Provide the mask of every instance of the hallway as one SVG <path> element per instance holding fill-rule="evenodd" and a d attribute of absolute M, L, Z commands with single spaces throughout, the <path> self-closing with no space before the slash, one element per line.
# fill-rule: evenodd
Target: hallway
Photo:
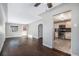
<path fill-rule="evenodd" d="M 22 38 L 16 37 L 18 38 L 10 38 L 6 39 L 2 52 L 2 55 L 5 56 L 69 56 L 69 55 L 62 52 L 58 51 L 54 49 L 50 49 L 46 47 L 42 46 L 40 40 L 36 39 L 28 38 L 30 39 Z M 23 40 L 23 41 L 22 42 L 22 40 Z"/>

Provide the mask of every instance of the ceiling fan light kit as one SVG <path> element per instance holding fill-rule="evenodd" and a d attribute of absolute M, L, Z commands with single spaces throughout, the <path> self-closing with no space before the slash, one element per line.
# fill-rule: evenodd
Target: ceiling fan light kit
<path fill-rule="evenodd" d="M 49 8 L 53 7 L 52 3 L 47 3 L 47 7 Z M 33 6 L 37 7 L 42 3 L 35 3 L 35 5 Z"/>

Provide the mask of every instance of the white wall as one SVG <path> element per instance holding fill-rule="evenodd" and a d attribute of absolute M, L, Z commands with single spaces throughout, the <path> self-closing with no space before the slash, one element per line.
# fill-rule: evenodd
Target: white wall
<path fill-rule="evenodd" d="M 53 26 L 52 22 L 53 23 L 50 19 L 50 17 L 48 21 L 48 18 L 44 18 L 49 16 L 45 16 L 42 20 L 37 21 L 30 24 L 29 25 L 29 32 L 28 32 L 30 36 L 31 34 L 34 38 L 38 38 L 38 26 L 39 24 L 43 24 L 43 45 L 48 47 L 51 48 L 52 48 L 52 38 L 53 40 L 52 36 L 52 32 L 51 34 L 52 28 L 51 23 Z"/>
<path fill-rule="evenodd" d="M 29 23 L 29 27 L 28 36 L 31 37 L 38 38 L 38 25 L 43 23 L 41 22 L 43 21 L 39 20 L 34 22 L 30 24 Z"/>
<path fill-rule="evenodd" d="M 73 7 L 72 18 L 72 54 L 78 55 L 79 57 L 79 15 L 78 17 L 79 11 L 79 4 L 74 5 L 76 6 L 71 6 Z"/>
<path fill-rule="evenodd" d="M 66 12 L 64 11 L 72 10 L 71 12 L 72 18 L 71 20 L 72 24 L 72 31 L 71 38 L 72 36 L 71 40 L 72 46 L 71 45 L 72 51 L 72 55 L 79 55 L 79 15 L 78 17 L 79 11 L 79 4 L 75 4 L 71 3 L 72 4 L 68 4 L 64 3 L 66 4 L 62 4 L 56 7 L 51 10 L 41 14 L 40 15 L 42 18 L 40 21 L 42 21 L 43 25 L 43 45 L 49 47 L 49 48 L 53 48 L 54 46 L 54 29 L 53 22 L 54 18 L 53 20 L 53 15 L 55 15 L 59 13 Z M 37 28 L 36 24 L 39 24 L 39 21 L 36 22 L 34 23 L 29 24 L 32 25 L 28 27 L 30 27 L 29 29 L 31 32 L 31 36 L 33 33 L 33 36 L 37 36 Z"/>
<path fill-rule="evenodd" d="M 0 53 L 5 40 L 5 22 L 7 19 L 7 4 L 5 3 L 1 4 L 0 2 Z"/>
<path fill-rule="evenodd" d="M 18 37 L 27 36 L 27 31 L 23 31 L 23 26 L 25 25 L 21 24 L 10 23 L 6 23 L 6 38 L 14 37 Z M 12 32 L 11 27 L 12 26 L 18 26 L 18 31 L 16 32 Z M 28 28 L 27 24 L 26 27 L 27 28 Z"/>
<path fill-rule="evenodd" d="M 78 29 L 79 25 L 79 19 L 78 21 L 79 17 L 78 15 L 79 13 L 78 9 L 79 11 L 79 6 L 78 8 L 79 4 L 63 4 L 59 6 L 54 8 L 55 9 L 53 9 L 49 11 L 46 11 L 48 12 L 40 15 L 43 17 L 43 21 L 44 19 L 47 20 L 45 19 L 52 20 L 53 20 L 53 15 L 55 15 L 59 13 L 66 12 L 64 11 L 72 10 L 71 14 L 72 16 L 72 20 L 71 18 L 72 24 L 72 33 L 71 37 L 73 38 L 71 38 L 72 42 L 71 40 L 72 46 L 71 45 L 72 49 L 72 54 L 74 54 L 79 55 L 79 46 L 78 48 L 79 42 L 78 44 L 79 40 L 79 35 L 78 37 L 79 33 L 79 27 Z M 47 43 L 47 44 L 52 42 L 48 42 L 50 41 L 46 38 L 46 39 L 43 40 L 48 40 L 43 42 L 43 43 Z M 50 35 L 49 37 L 53 38 L 54 36 L 53 34 L 52 37 Z M 54 39 L 51 39 L 51 41 L 54 41 Z M 52 29 L 51 32 L 48 33 L 52 33 Z M 52 17 L 52 19 L 49 18 Z M 55 44 L 53 43 L 52 43 L 53 45 Z M 51 25 L 52 27 L 52 22 Z M 77 28 L 76 26 L 77 24 Z M 46 33 L 45 35 L 47 35 Z M 51 16 L 50 17 L 50 15 L 51 15 Z"/>
<path fill-rule="evenodd" d="M 49 13 L 46 13 L 41 15 L 43 23 L 43 45 L 49 47 L 49 48 L 53 48 L 53 37 L 54 39 L 53 34 L 53 29 L 54 31 L 53 26 L 53 22 L 51 13 L 47 12 Z"/>

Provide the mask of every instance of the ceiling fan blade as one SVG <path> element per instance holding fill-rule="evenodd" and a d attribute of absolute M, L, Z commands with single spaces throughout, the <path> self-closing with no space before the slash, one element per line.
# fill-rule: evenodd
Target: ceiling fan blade
<path fill-rule="evenodd" d="M 37 7 L 42 3 L 37 3 L 33 6 Z"/>
<path fill-rule="evenodd" d="M 52 3 L 47 3 L 48 8 L 49 8 L 53 7 Z"/>

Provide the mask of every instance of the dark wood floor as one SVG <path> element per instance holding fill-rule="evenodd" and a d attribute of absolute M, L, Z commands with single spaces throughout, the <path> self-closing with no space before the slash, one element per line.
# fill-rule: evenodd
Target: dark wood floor
<path fill-rule="evenodd" d="M 70 55 L 62 52 L 55 49 L 50 49 L 44 46 L 42 46 L 41 39 L 37 40 L 39 39 L 32 39 L 28 38 L 30 39 L 20 38 L 10 38 L 6 39 L 6 40 L 3 47 L 1 54 L 3 56 L 70 56 Z"/>

